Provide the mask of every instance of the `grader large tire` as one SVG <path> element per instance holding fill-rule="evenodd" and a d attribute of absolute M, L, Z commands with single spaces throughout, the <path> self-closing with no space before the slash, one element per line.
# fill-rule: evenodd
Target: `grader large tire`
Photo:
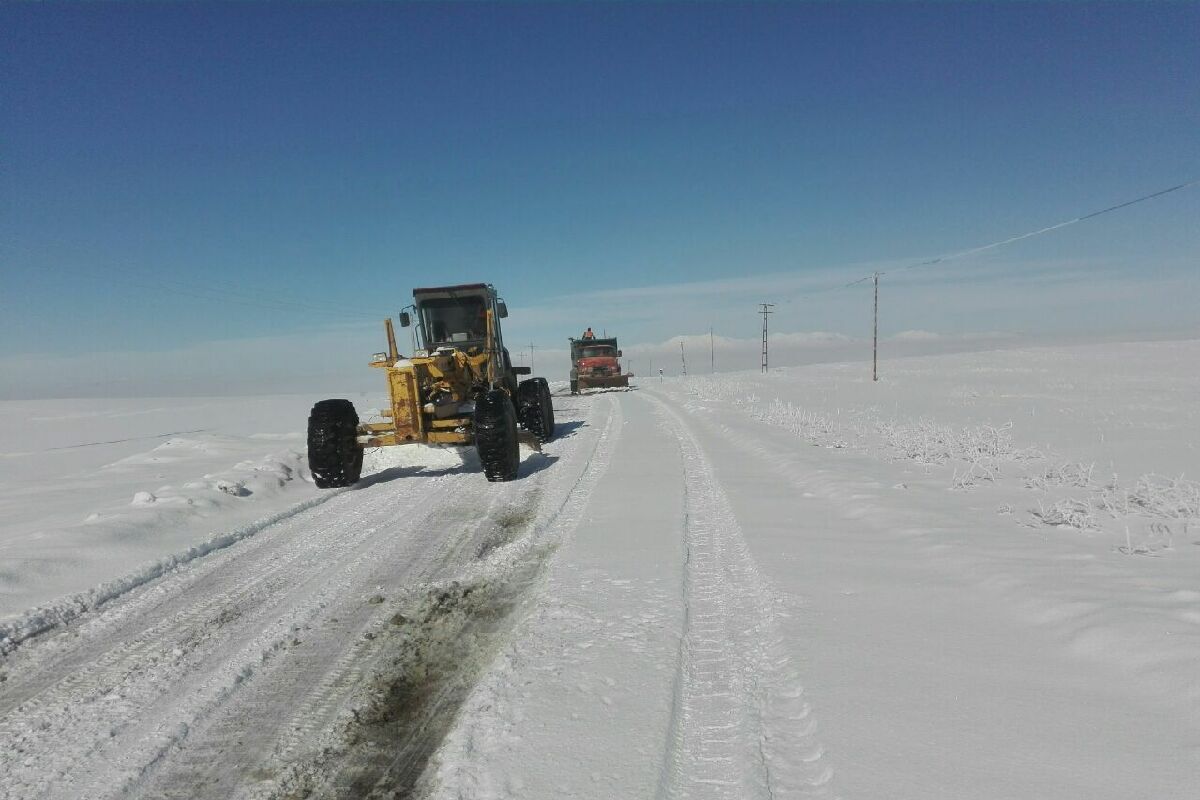
<path fill-rule="evenodd" d="M 541 401 L 543 412 L 542 416 L 543 424 L 543 442 L 551 440 L 555 433 L 556 424 L 555 419 L 552 398 L 548 383 L 544 378 L 539 378 Z"/>
<path fill-rule="evenodd" d="M 516 478 L 519 465 L 519 451 L 517 433 L 517 415 L 508 394 L 500 390 L 494 389 L 487 392 L 475 405 L 474 422 L 475 443 L 485 476 L 491 482 L 509 481 Z"/>
<path fill-rule="evenodd" d="M 359 420 L 352 403 L 344 399 L 322 400 L 314 405 L 308 421 L 308 463 L 315 485 L 319 488 L 333 488 L 353 485 L 360 479 L 363 461 L 363 449 L 358 446 L 356 439 Z"/>
<path fill-rule="evenodd" d="M 543 378 L 532 378 L 519 383 L 517 395 L 518 416 L 522 426 L 534 434 L 539 442 L 547 442 L 553 437 L 555 424 L 552 402 L 547 381 Z"/>

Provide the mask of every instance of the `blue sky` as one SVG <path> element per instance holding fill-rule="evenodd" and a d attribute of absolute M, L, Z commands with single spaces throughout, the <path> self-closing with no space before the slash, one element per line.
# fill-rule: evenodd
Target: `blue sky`
<path fill-rule="evenodd" d="M 185 359 L 230 388 L 276 385 L 271 373 L 230 353 L 307 359 L 312 379 L 363 372 L 362 356 L 378 348 L 377 320 L 405 305 L 413 285 L 488 280 L 500 286 L 513 310 L 509 337 L 551 349 L 586 324 L 619 330 L 626 342 L 650 344 L 715 328 L 728 337 L 755 337 L 754 302 L 777 299 L 776 331 L 862 335 L 868 305 L 862 291 L 812 292 L 885 268 L 1004 238 L 1200 176 L 1200 4 L 659 4 L 9 5 L 0 6 L 0 362 L 6 363 L 0 396 L 71 391 L 58 374 L 86 362 L 94 392 L 153 392 L 164 363 Z M 956 264 L 899 277 L 881 324 L 886 335 L 919 328 L 950 337 L 989 331 L 1047 336 L 1199 329 L 1200 189 L 1190 189 Z"/>

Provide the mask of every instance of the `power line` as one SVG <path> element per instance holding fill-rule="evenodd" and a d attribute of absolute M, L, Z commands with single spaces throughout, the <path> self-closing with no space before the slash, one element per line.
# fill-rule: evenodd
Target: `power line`
<path fill-rule="evenodd" d="M 1154 192 L 1064 221 L 1043 227 L 987 244 L 942 255 L 934 258 L 897 268 L 893 272 L 904 271 L 932 265 L 976 254 L 1057 230 L 1171 193 L 1200 184 L 1200 177 L 1165 189 Z M 877 272 L 846 284 L 841 289 L 865 282 L 885 273 Z"/>
<path fill-rule="evenodd" d="M 995 242 L 944 255 L 898 268 L 892 271 L 899 272 L 929 266 L 972 255 L 1063 228 L 1195 185 L 1200 184 L 1200 178 L 1186 182 L 1064 221 L 1014 236 Z M 831 287 L 825 291 L 840 288 L 849 288 L 870 281 L 873 285 L 873 350 L 872 369 L 873 381 L 878 381 L 878 326 L 879 278 L 887 273 L 876 271 L 871 274 L 837 287 Z M 766 360 L 766 326 L 764 317 L 764 372 Z"/>

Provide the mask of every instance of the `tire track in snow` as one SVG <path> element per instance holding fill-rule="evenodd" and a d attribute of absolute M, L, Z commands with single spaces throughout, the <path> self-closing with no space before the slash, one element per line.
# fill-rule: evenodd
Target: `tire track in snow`
<path fill-rule="evenodd" d="M 42 661 L 43 670 L 17 669 L 40 687 L 0 720 L 0 736 L 15 746 L 0 755 L 6 774 L 4 784 L 21 796 L 101 796 L 140 774 L 181 738 L 206 710 L 226 700 L 288 639 L 293 625 L 312 617 L 324 599 L 347 589 L 347 576 L 377 553 L 371 545 L 378 529 L 358 522 L 385 513 L 398 502 L 424 502 L 431 510 L 439 507 L 436 498 L 453 493 L 455 481 L 406 482 L 353 494 L 354 502 L 325 503 L 311 515 L 290 518 L 256 541 L 250 551 L 234 550 L 183 574 L 166 576 L 160 589 L 131 599 L 135 611 L 112 609 L 124 624 L 110 634 L 115 643 L 94 631 L 81 631 L 80 641 L 55 642 L 60 660 L 79 669 L 61 669 Z"/>
<path fill-rule="evenodd" d="M 301 502 L 289 508 L 233 530 L 218 534 L 201 543 L 142 566 L 132 572 L 86 591 L 60 598 L 52 603 L 27 610 L 20 617 L 0 624 L 0 656 L 6 655 L 30 639 L 66 625 L 194 560 L 229 547 L 255 535 L 268 528 L 327 502 L 347 489 L 340 489 Z"/>
<path fill-rule="evenodd" d="M 0 753 L 0 796 L 21 797 L 159 796 L 158 776 L 175 795 L 226 797 L 225 786 L 166 780 L 170 774 L 189 775 L 187 745 L 211 734 L 210 743 L 222 733 L 223 716 L 246 701 L 245 714 L 232 713 L 230 734 L 269 735 L 278 722 L 278 698 L 270 686 L 281 687 L 295 675 L 283 669 L 294 633 L 315 629 L 339 600 L 368 588 L 362 576 L 389 563 L 378 548 L 402 540 L 410 550 L 437 552 L 445 533 L 444 520 L 410 519 L 398 527 L 393 520 L 407 508 L 473 506 L 500 497 L 502 506 L 536 504 L 529 535 L 513 539 L 510 531 L 484 542 L 465 537 L 432 558 L 465 580 L 505 581 L 516 606 L 541 573 L 541 565 L 578 521 L 595 480 L 606 464 L 604 441 L 619 435 L 619 414 L 611 402 L 598 404 L 604 432 L 567 443 L 559 465 L 515 484 L 485 485 L 472 473 L 420 477 L 335 495 L 333 501 L 264 529 L 260 535 L 188 565 L 82 618 L 81 623 L 30 643 L 13 654 L 14 678 L 9 713 L 0 712 L 0 735 L 9 747 Z M 231 744 L 212 766 L 241 774 L 234 787 L 242 794 L 283 765 L 278 757 L 265 765 L 251 763 L 256 750 Z M 357 679 L 370 676 L 371 648 L 357 647 L 334 670 L 347 670 L 340 684 L 362 694 Z M 471 682 L 453 692 L 439 691 L 434 707 L 452 719 Z M 421 764 L 442 734 L 422 727 L 411 732 Z M 499 643 L 492 637 L 463 674 L 474 677 Z M 361 630 L 355 620 L 345 636 L 327 641 L 340 655 Z M 297 733 L 302 747 L 335 732 L 315 726 Z M 401 563 L 395 576 L 399 581 L 417 577 Z M 367 628 L 392 609 L 380 603 Z M 249 731 L 256 716 L 263 730 Z"/>
<path fill-rule="evenodd" d="M 685 504 L 684 625 L 663 779 L 658 794 L 661 799 L 706 798 L 735 800 L 833 796 L 832 773 L 816 735 L 816 720 L 775 624 L 774 602 L 754 563 L 729 502 L 701 446 L 678 413 L 662 400 L 646 393 L 665 425 L 679 440 L 683 472 Z"/>
<path fill-rule="evenodd" d="M 356 659 L 361 691 L 312 750 L 315 755 L 292 764 L 282 777 L 272 783 L 238 793 L 237 797 L 276 798 L 300 796 L 347 798 L 412 796 L 428 763 L 458 719 L 463 704 L 519 619 L 521 607 L 529 600 L 552 555 L 577 524 L 592 490 L 605 468 L 622 423 L 619 409 L 612 402 L 597 407 L 607 415 L 602 429 L 576 445 L 554 466 L 536 492 L 524 492 L 520 483 L 503 485 L 537 505 L 524 513 L 529 504 L 521 499 L 508 507 L 516 516 L 498 532 L 500 541 L 486 541 L 469 562 L 450 557 L 436 584 L 423 587 L 425 596 L 401 606 L 402 625 L 381 627 L 374 660 Z M 596 427 L 600 413 L 589 414 L 589 427 Z"/>
<path fill-rule="evenodd" d="M 505 622 L 503 637 L 495 637 L 474 666 L 475 674 L 470 686 L 456 700 L 457 719 L 452 727 L 444 732 L 436 752 L 430 754 L 428 767 L 412 790 L 395 795 L 402 797 L 491 797 L 489 790 L 480 786 L 481 775 L 475 764 L 480 753 L 488 752 L 495 743 L 495 709 L 500 688 L 496 685 L 498 664 L 504 657 L 502 647 L 509 634 L 520 625 L 534 607 L 555 553 L 569 543 L 584 515 L 597 485 L 605 477 L 624 427 L 624 418 L 620 403 L 610 397 L 595 403 L 606 407 L 607 419 L 578 475 L 566 491 L 547 498 L 543 504 L 548 520 L 523 547 L 529 552 L 540 551 L 541 556 L 531 562 L 525 555 L 525 562 L 530 568 L 517 584 L 521 594 L 514 598 Z M 516 727 L 517 721 L 505 720 L 504 724 Z"/>
<path fill-rule="evenodd" d="M 241 683 L 237 701 L 220 703 L 189 726 L 188 735 L 175 752 L 141 776 L 131 797 L 164 798 L 230 797 L 247 779 L 246 771 L 228 763 L 255 764 L 260 775 L 273 760 L 292 760 L 323 730 L 331 725 L 350 694 L 363 682 L 375 648 L 372 644 L 380 618 L 388 616 L 396 601 L 386 605 L 382 593 L 365 600 L 360 592 L 321 592 L 312 617 L 314 623 L 295 631 L 294 646 L 286 648 L 272 664 L 263 664 L 264 680 L 257 675 Z M 392 594 L 398 571 L 415 579 L 428 579 L 435 566 L 468 548 L 500 507 L 512 501 L 507 491 L 490 491 L 475 511 L 448 517 L 444 506 L 434 504 L 411 520 L 410 528 L 430 527 L 431 517 L 438 516 L 438 529 L 455 531 L 434 543 L 419 538 L 387 547 L 363 551 L 345 571 L 358 573 L 353 581 L 338 581 L 343 585 L 361 587 L 378 586 Z M 457 489 L 465 498 L 488 487 L 467 485 Z M 241 741 L 243 745 L 232 749 L 229 743 Z"/>
<path fill-rule="evenodd" d="M 113 660 L 119 658 L 134 661 L 158 648 L 169 631 L 183 628 L 188 619 L 203 617 L 207 610 L 216 619 L 226 612 L 218 612 L 215 607 L 230 599 L 220 591 L 229 554 L 221 553 L 171 572 L 156 584 L 133 591 L 102 608 L 93 608 L 69 631 L 52 632 L 29 642 L 4 661 L 17 678 L 9 683 L 0 699 L 0 717 L 9 714 L 15 707 L 35 701 L 48 689 L 73 687 L 75 694 L 87 691 L 91 677 L 108 675 Z M 274 556 L 273 563 L 255 577 L 264 580 L 308 555 L 305 547 L 291 547 Z M 235 556 L 248 564 L 263 548 L 274 548 L 277 544 L 270 535 L 242 543 Z M 204 581 L 215 581 L 209 587 L 211 596 L 200 606 L 185 593 Z M 282 524 L 312 507 L 306 506 L 282 515 L 270 525 Z M 144 617 L 154 619 L 151 624 L 140 624 Z M 315 519 L 320 519 L 325 510 L 319 510 Z M 301 544 L 316 544 L 315 539 Z"/>
<path fill-rule="evenodd" d="M 348 490 L 338 490 L 313 505 L 303 504 L 260 525 L 265 534 L 242 542 L 235 551 L 222 551 L 170 571 L 159 580 L 86 615 L 71 629 L 34 640 L 4 660 L 17 679 L 8 682 L 0 699 L 0 718 L 64 681 L 85 689 L 88 676 L 104 672 L 96 661 L 140 655 L 162 644 L 169 631 L 185 632 L 187 621 L 203 621 L 207 613 L 215 619 L 230 614 L 231 602 L 257 588 L 263 593 L 272 589 L 271 578 L 313 558 L 329 544 L 320 536 L 304 536 L 297 540 L 287 537 L 293 519 L 306 512 L 305 519 L 315 528 L 345 513 L 339 504 L 324 505 Z M 250 565 L 257 558 L 265 564 L 248 576 L 228 569 L 235 557 L 239 565 Z M 385 496 L 370 494 L 366 504 L 383 507 L 389 501 Z M 200 602 L 188 593 L 202 586 Z M 422 485 L 416 499 L 435 487 Z M 186 636 L 179 637 L 181 643 L 190 641 Z"/>

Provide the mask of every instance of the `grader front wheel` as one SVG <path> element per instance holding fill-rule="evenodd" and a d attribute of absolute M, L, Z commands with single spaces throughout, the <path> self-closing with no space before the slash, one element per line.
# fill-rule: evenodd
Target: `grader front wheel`
<path fill-rule="evenodd" d="M 357 444 L 356 438 L 359 421 L 352 402 L 342 399 L 332 399 L 318 402 L 313 406 L 308 422 L 308 463 L 315 485 L 319 488 L 331 488 L 349 486 L 357 482 L 361 475 L 363 460 L 363 450 Z"/>
<path fill-rule="evenodd" d="M 516 411 L 507 393 L 496 388 L 487 392 L 475 405 L 474 424 L 476 449 L 486 478 L 491 482 L 509 481 L 516 478 L 519 465 L 519 454 Z"/>

